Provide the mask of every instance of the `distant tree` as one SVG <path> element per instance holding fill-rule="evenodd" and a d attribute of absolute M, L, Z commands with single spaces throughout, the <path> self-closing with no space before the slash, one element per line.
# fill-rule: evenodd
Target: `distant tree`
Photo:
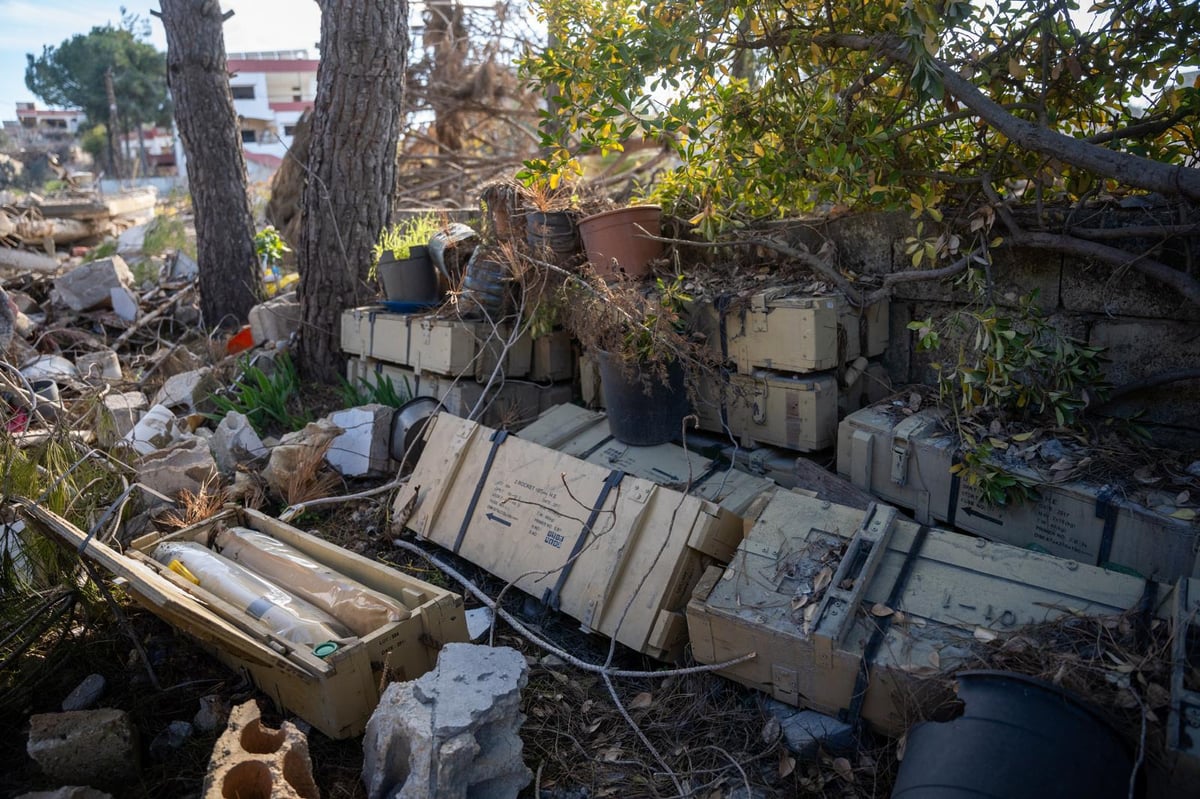
<path fill-rule="evenodd" d="M 381 228 L 389 221 L 396 184 L 396 148 L 403 121 L 404 72 L 406 67 L 408 2 L 385 0 L 317 0 L 322 13 L 321 52 L 306 181 L 302 205 L 302 241 L 298 253 L 303 330 L 300 343 L 301 367 L 308 375 L 331 381 L 340 375 L 342 361 L 339 344 L 340 314 L 345 307 L 361 303 L 373 294 L 367 283 L 372 247 Z"/>
<path fill-rule="evenodd" d="M 186 156 L 189 184 L 195 213 L 202 313 L 207 324 L 245 323 L 250 309 L 260 300 L 262 283 L 254 246 L 254 221 L 247 188 L 246 170 L 238 122 L 229 86 L 220 4 L 214 0 L 161 0 L 161 17 L 168 41 L 167 72 L 175 104 L 175 118 Z"/>
<path fill-rule="evenodd" d="M 111 154 L 113 135 L 137 130 L 143 123 L 168 124 L 170 119 L 170 103 L 167 92 L 165 56 L 144 40 L 148 35 L 148 23 L 137 16 L 122 11 L 120 28 L 110 24 L 94 27 L 88 34 L 77 34 L 59 45 L 44 47 L 41 56 L 28 53 L 25 83 L 30 91 L 51 106 L 80 108 L 87 114 L 90 124 L 107 124 Z M 110 75 L 117 109 L 110 108 L 105 74 Z M 122 127 L 115 130 L 114 117 L 119 118 Z"/>

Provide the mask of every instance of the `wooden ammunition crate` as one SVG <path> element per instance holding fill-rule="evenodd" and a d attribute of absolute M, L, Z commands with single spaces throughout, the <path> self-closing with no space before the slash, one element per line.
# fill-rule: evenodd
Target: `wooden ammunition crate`
<path fill-rule="evenodd" d="M 576 356 L 570 335 L 565 330 L 558 330 L 532 340 L 532 352 L 529 379 L 539 382 L 559 382 L 572 380 L 575 375 Z"/>
<path fill-rule="evenodd" d="M 760 370 L 751 375 L 731 374 L 722 400 L 716 398 L 716 386 L 710 387 L 699 400 L 698 416 L 700 429 L 720 433 L 725 432 L 725 426 L 746 447 L 767 444 L 802 452 L 816 451 L 832 446 L 836 440 L 838 409 L 838 385 L 833 373 L 797 375 Z"/>
<path fill-rule="evenodd" d="M 457 377 L 465 375 L 480 382 L 486 382 L 494 372 L 510 328 L 502 324 L 497 330 L 483 322 L 439 319 L 425 315 L 405 315 L 364 307 L 343 311 L 341 323 L 341 346 L 343 352 L 413 369 L 417 372 Z M 499 373 L 506 377 L 517 378 L 530 375 L 532 343 L 526 334 L 518 339 L 509 350 Z"/>
<path fill-rule="evenodd" d="M 626 473 L 677 489 L 716 503 L 747 521 L 776 485 L 771 480 L 733 468 L 726 462 L 712 460 L 672 443 L 653 446 L 630 446 L 612 438 L 606 414 L 567 404 L 549 409 L 519 433 L 521 438 L 601 466 L 620 469 Z"/>
<path fill-rule="evenodd" d="M 683 611 L 691 591 L 708 565 L 727 561 L 743 536 L 743 519 L 712 503 L 603 466 L 596 465 L 441 412 L 426 425 L 424 451 L 406 485 L 399 490 L 395 506 L 398 516 L 408 513 L 407 527 L 581 622 L 586 628 L 614 638 L 633 649 L 658 658 L 673 659 L 687 641 Z"/>
<path fill-rule="evenodd" d="M 139 603 L 196 640 L 225 664 L 244 673 L 282 708 L 296 714 L 333 739 L 360 736 L 379 700 L 380 686 L 391 680 L 413 680 L 435 666 L 438 650 L 446 643 L 468 641 L 462 597 L 353 553 L 255 511 L 239 508 L 227 510 L 201 523 L 169 534 L 155 533 L 138 538 L 124 554 L 92 541 L 82 553 L 127 582 L 125 587 Z M 410 614 L 406 619 L 390 623 L 323 658 L 278 636 L 254 617 L 155 561 L 152 555 L 159 542 L 185 540 L 208 544 L 219 526 L 242 526 L 273 536 L 316 561 L 398 601 Z M 26 512 L 34 523 L 53 532 L 71 548 L 84 545 L 86 534 L 43 508 L 27 507 Z"/>
<path fill-rule="evenodd" d="M 939 411 L 928 409 L 906 416 L 886 402 L 847 415 L 839 427 L 837 470 L 857 486 L 882 499 L 909 508 L 920 523 L 941 522 L 991 539 L 1022 547 L 1029 547 L 1082 563 L 1129 570 L 1146 577 L 1167 581 L 1183 576 L 1200 576 L 1196 554 L 1200 543 L 1200 525 L 1161 514 L 1126 499 L 1110 486 L 1079 482 L 1050 483 L 1028 466 L 1005 464 L 1010 471 L 1036 484 L 1037 499 L 1022 504 L 999 506 L 989 504 L 974 487 L 950 473 L 958 446 L 957 439 L 945 429 Z"/>
<path fill-rule="evenodd" d="M 919 527 L 881 504 L 862 511 L 780 490 L 773 496 L 726 570 L 711 567 L 696 589 L 686 611 L 693 655 L 700 663 L 722 663 L 753 652 L 756 658 L 718 672 L 788 703 L 834 714 L 852 707 L 853 698 L 865 691 L 860 710 L 863 719 L 884 735 L 902 735 L 912 717 L 906 712 L 916 700 L 929 712 L 947 697 L 921 680 L 970 663 L 972 647 L 981 639 L 1006 638 L 1026 626 L 1071 615 L 1116 615 L 1138 606 L 1147 588 L 1142 579 L 948 531 Z M 1154 611 L 1164 619 L 1172 613 L 1176 585 L 1159 585 Z M 857 682 L 864 657 L 871 668 L 868 681 Z M 1189 613 L 1200 613 L 1200 602 L 1191 601 Z"/>

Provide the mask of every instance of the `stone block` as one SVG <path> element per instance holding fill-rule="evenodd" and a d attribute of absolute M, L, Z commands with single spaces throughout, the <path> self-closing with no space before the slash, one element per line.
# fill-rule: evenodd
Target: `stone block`
<path fill-rule="evenodd" d="M 1192 368 L 1200 362 L 1200 333 L 1194 323 L 1135 319 L 1098 320 L 1091 325 L 1090 344 L 1107 348 L 1106 357 L 1111 361 L 1106 366 L 1107 380 L 1117 386 L 1170 370 Z M 1139 421 L 1194 430 L 1200 429 L 1200 386 L 1194 381 L 1184 381 L 1133 394 L 1104 408 L 1115 415 L 1126 415 L 1139 410 L 1144 412 Z"/>
<path fill-rule="evenodd" d="M 218 387 L 210 366 L 173 375 L 167 379 L 154 398 L 154 405 L 162 405 L 172 409 L 184 408 L 189 413 L 203 412 L 212 409 L 210 395 Z"/>
<path fill-rule="evenodd" d="M 319 792 L 313 777 L 306 736 L 294 725 L 285 721 L 277 730 L 264 725 L 257 704 L 252 699 L 233 709 L 226 729 L 214 746 L 202 792 L 203 799 L 227 799 L 231 797 L 270 797 L 274 799 L 318 799 Z"/>
<path fill-rule="evenodd" d="M 1045 250 L 1001 248 L 993 252 L 992 274 L 995 282 L 991 299 L 998 307 L 1018 307 L 1021 297 L 1037 289 L 1037 307 L 1049 313 L 1058 307 L 1063 258 L 1058 254 Z M 897 300 L 937 301 L 967 304 L 974 302 L 973 294 L 963 287 L 953 284 L 951 280 L 933 280 L 896 284 L 893 295 Z M 894 272 L 907 271 L 913 268 L 904 250 L 904 241 L 898 239 L 894 253 Z"/>
<path fill-rule="evenodd" d="M 293 292 L 254 306 L 248 314 L 254 342 L 259 345 L 269 342 L 287 340 L 294 333 L 299 331 L 301 322 L 300 305 L 298 299 Z"/>
<path fill-rule="evenodd" d="M 111 794 L 85 786 L 65 786 L 53 791 L 39 791 L 22 794 L 15 799 L 112 799 Z"/>
<path fill-rule="evenodd" d="M 520 692 L 527 682 L 528 664 L 520 653 L 508 647 L 495 648 L 451 642 L 441 650 L 436 668 L 417 680 L 389 685 L 368 723 L 363 743 L 364 755 L 363 779 L 370 799 L 514 799 L 533 777 L 522 761 Z"/>
<path fill-rule="evenodd" d="M 199 495 L 205 486 L 217 480 L 218 470 L 207 442 L 197 437 L 192 437 L 142 457 L 137 466 L 139 481 L 154 490 L 173 498 L 185 490 Z"/>
<path fill-rule="evenodd" d="M 104 693 L 106 686 L 105 678 L 101 675 L 93 673 L 84 678 L 68 695 L 61 704 L 61 709 L 66 712 L 90 709 Z"/>
<path fill-rule="evenodd" d="M 344 431 L 334 439 L 326 455 L 326 460 L 343 475 L 348 477 L 377 476 L 387 472 L 390 464 L 390 437 L 392 421 L 395 415 L 395 409 L 381 404 L 371 404 L 337 411 L 330 415 L 329 422 Z"/>
<path fill-rule="evenodd" d="M 110 289 L 110 302 L 114 312 L 122 321 L 135 322 L 140 313 L 140 298 L 131 288 L 124 286 L 118 286 Z"/>
<path fill-rule="evenodd" d="M 108 307 L 111 303 L 111 290 L 115 288 L 123 288 L 131 286 L 135 278 L 123 259 L 118 255 L 81 265 L 55 280 L 55 286 L 59 299 L 74 311 L 83 311 L 99 307 Z"/>
<path fill-rule="evenodd" d="M 1064 262 L 1061 290 L 1061 298 L 1064 309 L 1078 313 L 1093 313 L 1108 316 L 1128 316 L 1161 319 L 1200 321 L 1200 307 L 1189 301 L 1176 291 L 1154 281 L 1132 268 L 1117 269 L 1107 264 L 1099 264 L 1068 257 Z"/>
<path fill-rule="evenodd" d="M 83 354 L 76 358 L 75 365 L 81 379 L 91 384 L 98 384 L 107 381 L 118 381 L 124 378 L 119 358 L 113 350 L 105 349 L 96 352 Z"/>
<path fill-rule="evenodd" d="M 231 410 L 221 421 L 209 442 L 214 459 L 221 473 L 229 475 L 233 473 L 237 465 L 267 455 L 268 451 L 244 414 Z"/>
<path fill-rule="evenodd" d="M 58 713 L 36 714 L 31 717 L 27 752 L 47 776 L 64 783 L 81 783 L 104 786 L 118 785 L 137 776 L 139 769 L 139 753 L 136 730 L 128 714 L 121 710 L 107 708 L 103 709 Z"/>

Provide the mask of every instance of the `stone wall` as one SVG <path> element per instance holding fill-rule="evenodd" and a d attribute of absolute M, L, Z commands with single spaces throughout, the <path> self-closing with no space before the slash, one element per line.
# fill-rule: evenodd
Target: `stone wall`
<path fill-rule="evenodd" d="M 1037 288 L 1039 306 L 1058 327 L 1088 344 L 1107 347 L 1107 380 L 1118 387 L 1171 369 L 1200 368 L 1200 307 L 1190 303 L 1173 289 L 1152 281 L 1130 268 L 1121 269 L 1045 250 L 1001 249 L 995 252 L 993 301 L 1000 307 L 1015 307 L 1020 297 Z M 816 251 L 827 239 L 835 244 L 840 268 L 863 274 L 880 274 L 912 268 L 902 246 L 905 238 L 916 235 L 916 223 L 902 212 L 845 216 L 819 225 L 790 229 L 792 236 Z M 914 334 L 906 329 L 910 320 L 944 316 L 969 299 L 967 293 L 945 281 L 897 284 L 891 306 L 892 341 L 884 362 L 895 384 L 935 381 L 929 362 L 948 356 L 914 352 Z M 1105 413 L 1127 417 L 1141 411 L 1141 421 L 1159 441 L 1177 448 L 1200 448 L 1200 381 L 1187 381 L 1139 392 L 1105 407 Z M 1149 252 L 1156 259 L 1200 277 L 1200 233 L 1172 239 L 1163 247 L 1151 239 L 1106 241 L 1134 253 Z M 1073 222 L 1091 227 L 1124 227 L 1183 222 L 1169 210 L 1137 207 L 1105 209 Z M 1061 230 L 1066 211 L 1047 212 L 1049 231 Z"/>

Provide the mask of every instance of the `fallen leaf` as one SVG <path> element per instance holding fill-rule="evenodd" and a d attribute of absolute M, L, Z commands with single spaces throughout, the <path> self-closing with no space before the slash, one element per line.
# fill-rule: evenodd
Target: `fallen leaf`
<path fill-rule="evenodd" d="M 621 759 L 622 753 L 618 747 L 611 747 L 602 753 L 601 757 L 603 762 L 615 762 Z"/>
<path fill-rule="evenodd" d="M 855 779 L 851 765 L 848 758 L 840 757 L 833 760 L 832 766 L 836 772 L 841 778 L 850 783 L 854 783 Z"/>
<path fill-rule="evenodd" d="M 1158 482 L 1159 478 L 1154 476 L 1149 466 L 1144 466 L 1133 472 L 1133 477 L 1139 482 L 1145 484 L 1152 484 Z"/>
<path fill-rule="evenodd" d="M 805 607 L 811 600 L 811 596 L 807 594 L 799 596 L 793 597 L 791 601 L 791 607 L 794 612 Z"/>
<path fill-rule="evenodd" d="M 936 669 L 940 669 L 940 657 L 939 652 L 935 650 L 936 651 L 931 652 L 928 658 L 929 662 L 932 667 Z"/>
<path fill-rule="evenodd" d="M 784 778 L 791 774 L 795 769 L 796 762 L 794 757 L 789 754 L 786 749 L 781 749 L 778 767 L 778 774 L 780 778 Z"/>
<path fill-rule="evenodd" d="M 597 720 L 585 728 L 585 732 L 590 735 L 594 733 L 598 730 L 601 725 L 601 720 Z"/>
<path fill-rule="evenodd" d="M 1031 431 L 1029 432 L 1020 433 L 1012 436 L 1013 441 L 1019 442 L 1023 442 L 1027 441 L 1035 435 L 1036 431 Z"/>
<path fill-rule="evenodd" d="M 1074 468 L 1075 464 L 1074 462 L 1067 458 L 1062 458 L 1054 463 L 1050 468 L 1051 471 L 1065 471 Z"/>
<path fill-rule="evenodd" d="M 1197 518 L 1197 512 L 1190 508 L 1181 508 L 1170 514 L 1171 517 L 1187 521 L 1193 520 Z"/>
<path fill-rule="evenodd" d="M 990 642 L 998 639 L 998 635 L 994 632 L 981 627 L 976 627 L 974 633 L 974 638 L 982 642 Z"/>
<path fill-rule="evenodd" d="M 875 603 L 872 607 L 870 612 L 873 616 L 880 617 L 886 617 L 892 615 L 895 611 L 882 603 Z"/>
<path fill-rule="evenodd" d="M 819 572 L 814 580 L 813 588 L 814 592 L 819 592 L 823 590 L 831 583 L 833 575 L 833 569 L 826 567 Z"/>
<path fill-rule="evenodd" d="M 999 421 L 1000 420 L 993 420 L 989 426 L 989 434 L 992 436 L 1000 436 L 1003 432 L 1003 427 Z"/>
<path fill-rule="evenodd" d="M 1008 449 L 1009 445 L 1008 442 L 996 437 L 989 437 L 989 442 L 997 449 L 1004 450 Z"/>
<path fill-rule="evenodd" d="M 1177 495 L 1175 501 L 1177 505 L 1184 505 L 1188 503 L 1190 499 L 1190 493 L 1188 490 L 1184 490 Z"/>
<path fill-rule="evenodd" d="M 761 737 L 764 743 L 768 744 L 772 744 L 779 738 L 781 731 L 781 726 L 779 720 L 775 716 L 771 716 L 764 725 L 761 733 Z"/>
<path fill-rule="evenodd" d="M 653 698 L 651 692 L 641 692 L 635 696 L 633 700 L 628 704 L 627 709 L 634 710 L 644 709 L 650 707 L 653 703 Z"/>
<path fill-rule="evenodd" d="M 901 737 L 897 743 L 895 756 L 898 762 L 903 761 L 905 754 L 907 742 L 907 735 Z"/>

